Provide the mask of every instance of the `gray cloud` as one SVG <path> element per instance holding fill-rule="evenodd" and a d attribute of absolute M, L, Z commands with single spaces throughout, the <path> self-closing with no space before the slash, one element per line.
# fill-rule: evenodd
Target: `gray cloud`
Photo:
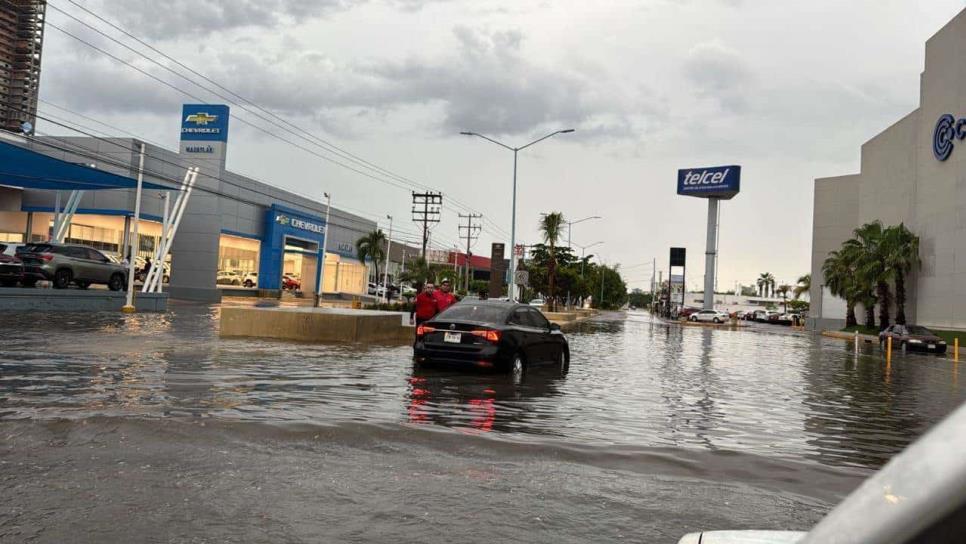
<path fill-rule="evenodd" d="M 168 40 L 188 36 L 203 36 L 212 32 L 248 27 L 257 28 L 273 28 L 348 9 L 365 2 L 365 0 L 169 0 L 162 2 L 155 0 L 103 0 L 102 12 L 111 14 L 124 26 L 135 33 L 156 40 Z M 409 0 L 410 5 L 417 0 Z"/>
<path fill-rule="evenodd" d="M 433 58 L 411 58 L 401 61 L 374 61 L 345 64 L 320 51 L 286 49 L 284 56 L 280 51 L 259 50 L 250 40 L 242 47 L 229 47 L 208 57 L 206 75 L 267 108 L 293 117 L 310 118 L 330 132 L 348 136 L 353 130 L 337 123 L 374 122 L 412 110 L 435 117 L 435 129 L 445 133 L 472 130 L 499 135 L 527 135 L 540 129 L 579 128 L 581 140 L 637 139 L 646 128 L 660 122 L 665 114 L 661 99 L 644 86 L 630 87 L 592 63 L 574 61 L 562 66 L 542 66 L 526 59 L 523 34 L 516 30 L 489 32 L 459 25 L 453 29 L 454 52 Z M 51 60 L 55 65 L 45 83 L 45 94 L 71 106 L 90 111 L 114 112 L 121 111 L 169 112 L 181 102 L 192 100 L 134 71 L 102 58 L 85 59 L 85 83 L 77 86 L 76 73 L 70 68 L 73 52 Z M 223 100 L 140 60 L 146 69 L 178 87 L 213 103 Z"/>
<path fill-rule="evenodd" d="M 746 106 L 745 89 L 752 78 L 752 73 L 738 53 L 718 42 L 713 41 L 697 44 L 690 50 L 683 67 L 685 78 L 699 96 L 716 100 L 726 111 L 741 111 Z"/>

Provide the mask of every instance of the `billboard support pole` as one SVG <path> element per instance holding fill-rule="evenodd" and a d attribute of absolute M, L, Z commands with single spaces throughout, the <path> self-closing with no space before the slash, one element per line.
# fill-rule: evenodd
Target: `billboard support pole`
<path fill-rule="evenodd" d="M 707 198 L 708 202 L 707 237 L 707 244 L 706 255 L 703 309 L 708 310 L 714 310 L 714 291 L 716 271 L 717 237 L 717 222 L 719 203 L 719 198 L 715 197 Z"/>

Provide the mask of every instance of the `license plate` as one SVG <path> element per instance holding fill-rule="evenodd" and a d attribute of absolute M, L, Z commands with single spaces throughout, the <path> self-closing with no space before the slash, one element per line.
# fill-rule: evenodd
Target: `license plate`
<path fill-rule="evenodd" d="M 444 342 L 451 343 L 461 343 L 461 333 L 455 332 L 444 332 Z"/>
<path fill-rule="evenodd" d="M 928 344 L 928 349 L 935 349 L 936 347 L 936 345 L 934 344 Z"/>

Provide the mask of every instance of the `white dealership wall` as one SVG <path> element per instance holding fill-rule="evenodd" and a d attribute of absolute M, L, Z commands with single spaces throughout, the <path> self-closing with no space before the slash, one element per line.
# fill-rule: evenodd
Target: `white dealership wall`
<path fill-rule="evenodd" d="M 922 267 L 907 279 L 908 298 L 907 313 L 910 322 L 943 329 L 966 329 L 966 140 L 954 140 L 955 148 L 947 161 L 939 161 L 933 154 L 933 135 L 937 121 L 945 113 L 960 119 L 966 116 L 966 15 L 965 9 L 926 42 L 925 69 L 920 78 L 920 107 L 906 116 L 862 146 L 861 173 L 853 175 L 815 180 L 815 202 L 813 222 L 812 293 L 814 325 L 820 328 L 836 327 L 844 323 L 844 315 L 833 315 L 833 308 L 826 308 L 821 267 L 827 255 L 851 235 L 852 230 L 864 223 L 878 219 L 886 225 L 902 222 L 920 238 Z M 862 323 L 862 310 L 860 306 L 856 311 Z"/>

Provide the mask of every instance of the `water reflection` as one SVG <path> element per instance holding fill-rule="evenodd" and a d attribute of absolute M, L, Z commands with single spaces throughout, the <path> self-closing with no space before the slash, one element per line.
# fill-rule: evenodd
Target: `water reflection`
<path fill-rule="evenodd" d="M 863 346 L 858 358 L 846 343 L 765 326 L 741 331 L 671 326 L 637 313 L 582 324 L 569 333 L 573 365 L 565 377 L 550 369 L 535 369 L 518 385 L 504 375 L 413 368 L 409 346 L 299 344 L 248 339 L 221 340 L 217 335 L 219 307 L 176 304 L 167 315 L 69 314 L 0 315 L 0 419 L 112 417 L 201 417 L 235 421 L 296 422 L 323 425 L 360 422 L 392 426 L 429 425 L 517 441 L 558 440 L 573 445 L 670 447 L 806 458 L 825 464 L 878 467 L 966 398 L 955 362 L 936 357 L 897 355 L 889 366 L 873 346 Z"/>
<path fill-rule="evenodd" d="M 557 434 L 551 421 L 544 423 L 535 420 L 553 418 L 542 409 L 548 399 L 561 395 L 560 386 L 567 375 L 554 368 L 536 368 L 529 370 L 519 382 L 505 374 L 490 372 L 465 372 L 415 365 L 408 379 L 407 404 L 408 423 L 417 424 L 438 424 L 463 430 L 511 432 L 516 431 L 530 434 L 551 435 Z"/>

